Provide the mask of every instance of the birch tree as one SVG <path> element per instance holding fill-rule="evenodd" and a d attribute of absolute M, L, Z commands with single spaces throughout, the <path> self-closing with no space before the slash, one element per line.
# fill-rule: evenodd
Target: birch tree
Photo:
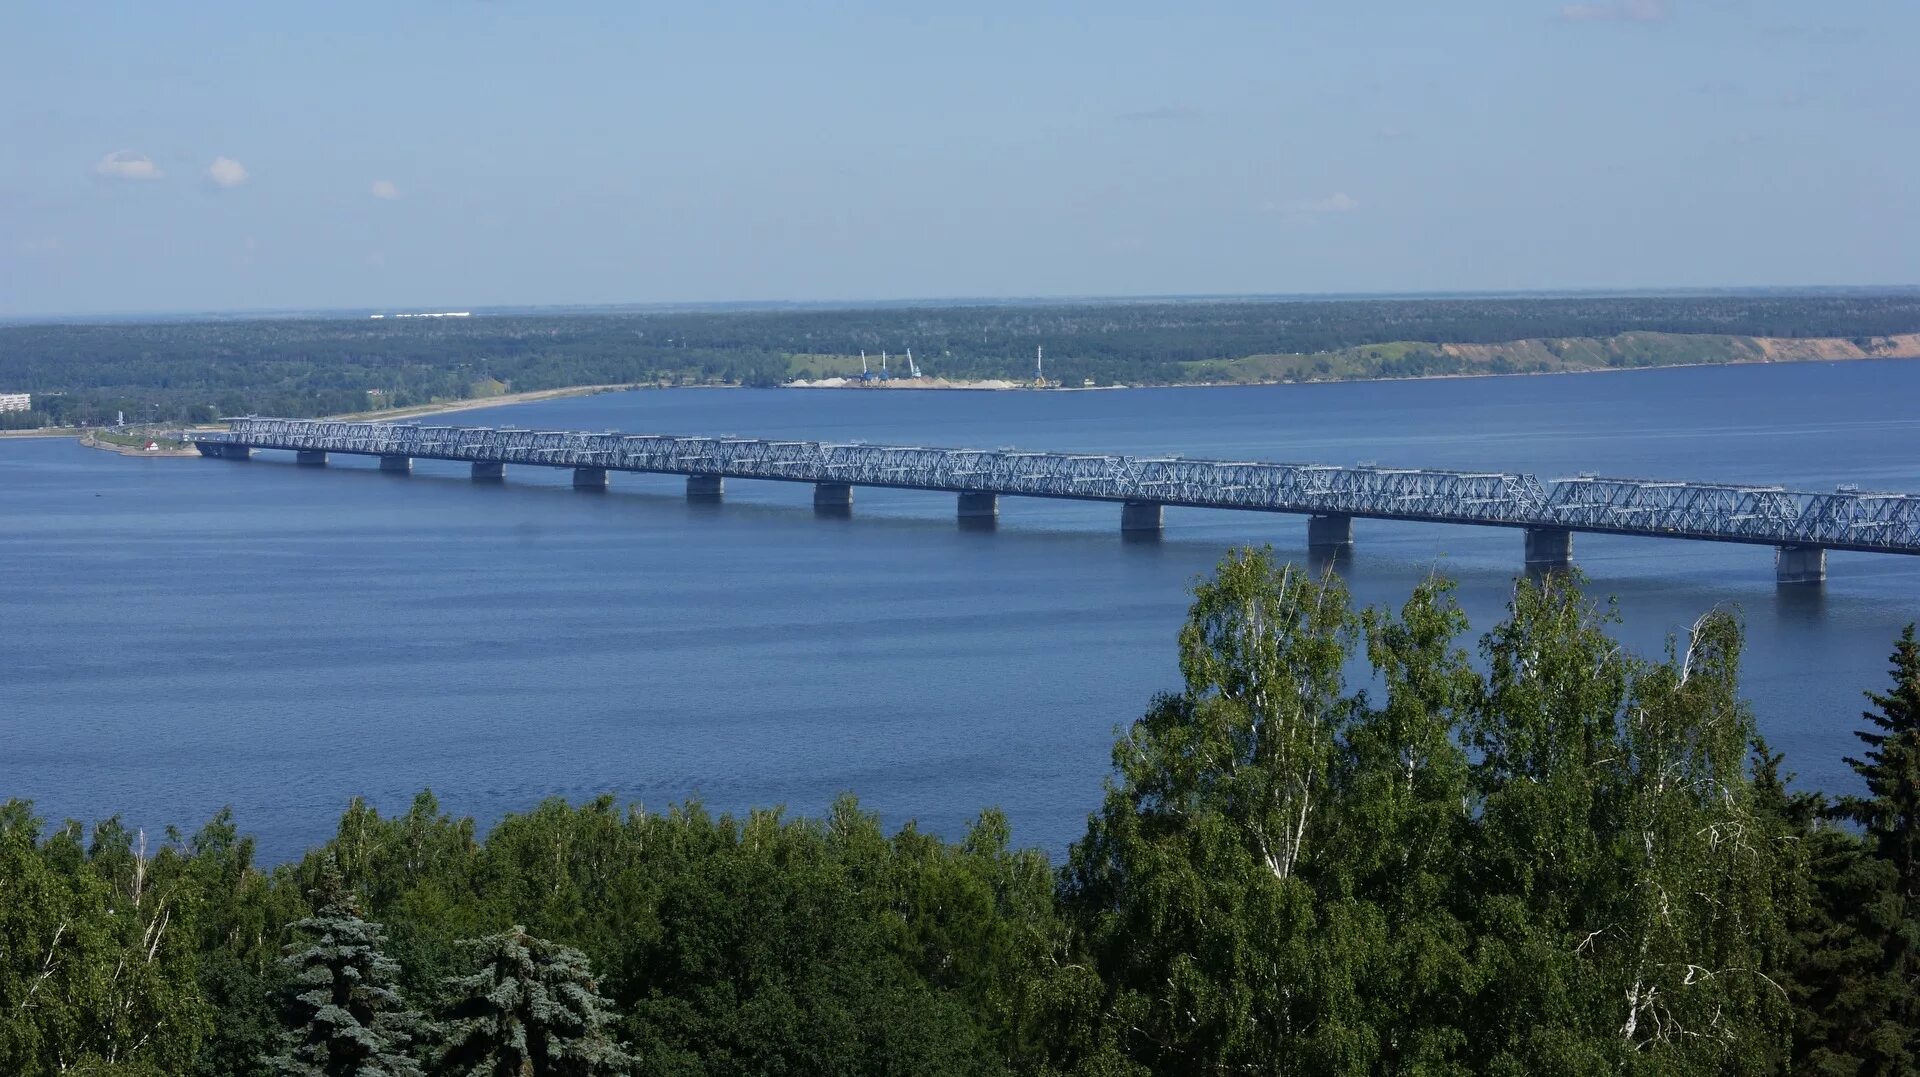
<path fill-rule="evenodd" d="M 1211 579 L 1200 582 L 1179 641 L 1183 691 L 1160 697 L 1118 742 L 1105 803 L 1071 856 L 1065 885 L 1108 979 L 1110 1013 L 1132 1055 L 1158 1071 L 1249 1067 L 1267 1072 L 1317 1072 L 1372 1055 L 1369 1031 L 1350 1024 L 1354 975 L 1335 936 L 1370 929 L 1347 908 L 1322 908 L 1304 873 L 1324 851 L 1322 821 L 1336 739 L 1355 703 L 1344 691 L 1342 670 L 1356 643 L 1355 621 L 1341 583 L 1276 564 L 1266 551 L 1241 550 L 1227 556 Z"/>

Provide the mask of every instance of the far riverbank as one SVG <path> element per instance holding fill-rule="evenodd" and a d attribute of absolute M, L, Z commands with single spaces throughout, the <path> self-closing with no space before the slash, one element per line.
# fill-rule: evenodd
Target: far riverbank
<path fill-rule="evenodd" d="M 600 393 L 671 387 L 643 383 L 639 384 L 596 384 L 459 399 L 405 407 L 329 415 L 321 418 L 338 421 L 384 421 L 591 395 Z"/>
<path fill-rule="evenodd" d="M 1920 333 L 1875 339 L 1868 347 L 1831 340 L 1796 341 L 1791 349 L 1774 339 L 1744 338 L 1768 347 L 1737 351 L 1729 357 L 1628 365 L 1583 365 L 1567 362 L 1563 349 L 1555 356 L 1564 364 L 1543 369 L 1461 369 L 1416 373 L 1390 373 L 1391 365 L 1377 372 L 1323 374 L 1302 369 L 1301 362 L 1316 356 L 1262 356 L 1191 364 L 1221 375 L 1206 380 L 1148 381 L 1129 384 L 1036 386 L 1030 382 L 1002 379 L 897 378 L 882 382 L 843 377 L 792 380 L 781 388 L 951 392 L 1070 392 L 1168 388 L 1240 388 L 1282 385 L 1310 385 L 1528 377 L 1545 375 L 1619 373 L 1665 369 L 1876 361 L 1920 360 Z M 326 420 L 370 422 L 401 420 L 607 393 L 676 388 L 738 388 L 733 384 L 644 382 L 579 385 L 322 416 Z M 1506 345 L 1442 345 L 1446 353 L 1483 362 L 1504 356 L 1505 351 L 1540 344 L 1525 340 Z M 0 438 L 81 438 L 83 443 L 96 428 L 63 427 L 0 431 Z M 200 424 L 186 429 L 214 430 L 218 425 Z M 1539 363 L 1539 357 L 1527 352 L 1523 358 Z M 156 455 L 137 451 L 128 455 Z"/>

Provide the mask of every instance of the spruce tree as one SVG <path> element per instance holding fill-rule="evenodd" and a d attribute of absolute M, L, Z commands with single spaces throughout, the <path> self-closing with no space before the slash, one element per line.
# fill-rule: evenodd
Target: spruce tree
<path fill-rule="evenodd" d="M 1893 686 L 1887 693 L 1866 692 L 1876 709 L 1862 715 L 1873 728 L 1854 734 L 1869 747 L 1862 757 L 1845 760 L 1864 780 L 1868 795 L 1842 798 L 1835 814 L 1864 828 L 1866 861 L 1835 875 L 1835 882 L 1848 882 L 1838 926 L 1881 945 L 1871 979 L 1858 978 L 1836 985 L 1837 1003 L 1859 1007 L 1874 1031 L 1858 1054 L 1890 1060 L 1883 1072 L 1908 1072 L 1920 1067 L 1920 825 L 1920 642 L 1916 642 L 1914 624 L 1908 624 L 1891 655 Z M 1874 868 L 1881 868 L 1885 882 L 1874 887 Z"/>
<path fill-rule="evenodd" d="M 289 980 L 283 1002 L 285 1048 L 271 1060 L 275 1072 L 290 1077 L 420 1077 L 421 1070 L 409 1054 L 420 1025 L 394 987 L 399 965 L 381 952 L 385 937 L 379 924 L 366 922 L 334 865 L 329 861 L 313 894 L 316 915 L 298 921 L 293 927 L 314 940 L 304 950 L 292 945 L 283 961 Z"/>
<path fill-rule="evenodd" d="M 579 951 L 529 936 L 517 925 L 509 931 L 466 943 L 479 967 L 471 974 L 449 980 L 452 1000 L 447 1012 L 447 1047 L 435 1072 L 453 1077 L 611 1077 L 632 1072 L 633 1062 L 610 1035 L 611 1013 L 599 993 L 586 957 Z"/>
<path fill-rule="evenodd" d="M 1879 856 L 1891 862 L 1898 873 L 1900 892 L 1909 906 L 1909 918 L 1920 913 L 1920 802 L 1920 642 L 1916 641 L 1914 624 L 1907 625 L 1891 657 L 1894 686 L 1888 693 L 1865 693 L 1877 709 L 1864 712 L 1863 717 L 1879 731 L 1859 730 L 1854 734 L 1869 747 L 1863 758 L 1848 757 L 1845 761 L 1865 780 L 1869 796 L 1843 798 L 1841 813 L 1862 826 Z"/>

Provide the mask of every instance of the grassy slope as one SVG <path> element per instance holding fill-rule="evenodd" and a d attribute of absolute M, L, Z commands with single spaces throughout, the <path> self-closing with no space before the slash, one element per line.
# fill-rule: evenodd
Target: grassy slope
<path fill-rule="evenodd" d="M 1215 383 L 1344 380 L 1425 375 L 1554 372 L 1723 363 L 1920 357 L 1920 334 L 1870 338 L 1822 338 L 1790 339 L 1698 334 L 1630 333 L 1608 338 L 1579 337 L 1523 340 L 1499 344 L 1437 344 L 1407 341 L 1368 345 L 1313 354 L 1261 355 L 1183 364 L 1193 381 Z"/>

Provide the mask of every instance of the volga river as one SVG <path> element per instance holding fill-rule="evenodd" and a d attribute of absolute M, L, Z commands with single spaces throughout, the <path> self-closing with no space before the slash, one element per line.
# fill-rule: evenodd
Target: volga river
<path fill-rule="evenodd" d="M 616 475 L 606 496 L 575 493 L 566 472 L 511 468 L 504 486 L 472 485 L 463 466 L 421 462 L 411 478 L 381 474 L 365 459 L 300 470 L 282 453 L 247 462 L 127 459 L 60 441 L 0 441 L 0 797 L 30 798 L 45 818 L 121 816 L 137 826 L 194 828 L 226 804 L 275 860 L 327 838 L 350 796 L 396 811 L 429 786 L 447 810 L 487 821 L 550 797 L 608 794 L 657 808 L 692 796 L 724 811 L 778 803 L 811 814 L 848 789 L 887 819 L 954 835 L 984 805 L 1006 809 L 1019 841 L 1060 853 L 1098 802 L 1113 732 L 1177 682 L 1174 643 L 1190 583 L 1232 545 L 1270 543 L 1281 557 L 1306 557 L 1301 517 L 1170 509 L 1162 542 L 1122 542 L 1116 505 L 1005 499 L 995 532 L 960 530 L 950 495 L 859 489 L 851 519 L 816 518 L 807 486 L 730 482 L 723 506 L 687 504 L 679 478 Z M 694 390 L 626 393 L 466 413 L 447 421 L 549 428 L 727 434 L 1530 471 L 1549 478 L 1577 473 L 1920 491 L 1920 362 L 1862 362 L 1561 376 L 1258 388 L 1015 393 Z M 1648 652 L 1713 605 L 1739 607 L 1750 632 L 1745 683 L 1762 728 L 1807 784 L 1844 789 L 1863 690 L 1886 685 L 1886 657 L 1900 627 L 1920 614 L 1920 558 L 1833 553 L 1825 588 L 1777 589 L 1769 548 L 1577 535 L 1574 555 L 1600 592 L 1617 596 L 1629 644 Z M 1477 631 L 1494 622 L 1521 562 L 1519 532 L 1359 521 L 1348 577 L 1360 603 L 1394 603 L 1435 568 L 1457 577 Z"/>

